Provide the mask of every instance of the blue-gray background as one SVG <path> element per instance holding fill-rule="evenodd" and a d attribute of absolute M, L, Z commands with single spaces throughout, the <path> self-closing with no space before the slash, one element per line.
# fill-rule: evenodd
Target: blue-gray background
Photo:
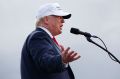
<path fill-rule="evenodd" d="M 35 28 L 35 15 L 38 8 L 41 5 L 48 2 L 57 2 L 61 5 L 63 9 L 72 13 L 72 18 L 66 21 L 63 28 L 63 33 L 59 36 L 57 37 L 58 41 L 66 47 L 70 46 L 73 50 L 77 51 L 82 57 L 78 60 L 73 62 L 70 64 L 72 68 L 75 75 L 76 79 L 120 79 L 120 65 L 109 58 L 106 52 L 92 44 L 86 41 L 86 40 L 83 36 L 77 35 L 78 36 L 69 33 L 71 27 L 75 27 L 78 28 L 83 31 L 89 32 L 102 38 L 106 44 L 109 50 L 119 59 L 120 59 L 120 30 L 120 0 L 0 0 L 0 79 L 20 79 L 20 58 L 22 46 L 25 40 L 27 35 Z M 97 42 L 102 45 L 102 44 L 99 40 L 93 39 Z"/>

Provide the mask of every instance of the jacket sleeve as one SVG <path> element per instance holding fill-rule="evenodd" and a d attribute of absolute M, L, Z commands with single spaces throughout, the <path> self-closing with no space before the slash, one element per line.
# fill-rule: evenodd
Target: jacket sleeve
<path fill-rule="evenodd" d="M 32 56 L 33 61 L 34 61 L 36 66 L 40 72 L 42 72 L 40 71 L 47 73 L 45 72 L 49 73 L 53 73 L 60 72 L 64 71 L 65 67 L 63 63 L 62 64 L 61 54 L 60 56 L 59 52 L 57 52 L 50 42 L 47 40 L 47 38 L 42 37 L 45 35 L 37 34 L 33 36 L 30 41 L 29 44 L 30 55 Z"/>

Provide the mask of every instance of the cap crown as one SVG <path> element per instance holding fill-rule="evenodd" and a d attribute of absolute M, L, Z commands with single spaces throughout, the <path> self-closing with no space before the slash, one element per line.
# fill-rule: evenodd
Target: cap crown
<path fill-rule="evenodd" d="M 53 15 L 60 16 L 66 16 L 70 15 L 69 18 L 70 18 L 71 14 L 63 11 L 60 7 L 61 6 L 57 3 L 48 3 L 44 5 L 43 5 L 40 7 L 36 16 L 37 19 L 41 18 L 45 16 Z"/>

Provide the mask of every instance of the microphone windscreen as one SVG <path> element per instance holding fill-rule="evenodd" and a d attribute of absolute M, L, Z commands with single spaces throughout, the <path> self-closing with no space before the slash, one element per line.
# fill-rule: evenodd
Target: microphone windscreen
<path fill-rule="evenodd" d="M 79 29 L 75 28 L 71 28 L 70 33 L 77 34 L 79 34 Z"/>

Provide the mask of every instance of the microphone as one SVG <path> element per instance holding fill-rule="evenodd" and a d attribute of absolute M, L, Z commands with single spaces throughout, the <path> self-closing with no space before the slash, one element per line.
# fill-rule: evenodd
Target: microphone
<path fill-rule="evenodd" d="M 70 33 L 77 34 L 77 35 L 80 34 L 85 36 L 86 37 L 95 37 L 96 39 L 96 36 L 93 36 L 89 33 L 80 31 L 79 29 L 75 28 L 71 28 Z"/>
<path fill-rule="evenodd" d="M 80 34 L 85 36 L 87 40 L 88 41 L 94 44 L 102 49 L 107 52 L 110 58 L 114 61 L 119 63 L 120 65 L 120 60 L 119 60 L 110 52 L 108 50 L 105 44 L 102 40 L 102 39 L 94 35 L 92 35 L 89 33 L 80 31 L 79 29 L 75 28 L 71 28 L 70 32 L 74 34 L 78 34 L 76 35 Z M 91 41 L 90 37 L 97 38 L 102 42 L 105 47 L 105 48 L 98 44 L 92 40 Z"/>

